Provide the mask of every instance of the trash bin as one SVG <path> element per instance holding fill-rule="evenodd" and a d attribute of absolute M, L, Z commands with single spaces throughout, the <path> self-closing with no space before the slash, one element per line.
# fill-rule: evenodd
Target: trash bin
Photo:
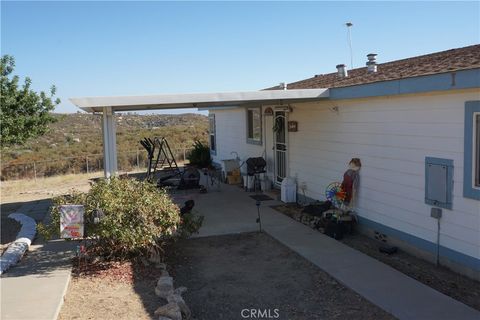
<path fill-rule="evenodd" d="M 296 202 L 296 183 L 294 179 L 292 178 L 284 178 L 281 184 L 281 201 L 285 203 L 292 203 Z"/>

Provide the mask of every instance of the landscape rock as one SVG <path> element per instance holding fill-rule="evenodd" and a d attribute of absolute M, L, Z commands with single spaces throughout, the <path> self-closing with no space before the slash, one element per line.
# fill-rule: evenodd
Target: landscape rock
<path fill-rule="evenodd" d="M 184 319 L 188 319 L 187 320 L 191 318 L 191 312 L 189 308 L 186 304 L 184 300 L 181 295 L 172 293 L 174 294 L 170 294 L 167 298 L 167 301 L 170 303 L 176 303 L 180 309 L 181 312 L 184 317 Z"/>
<path fill-rule="evenodd" d="M 168 271 L 166 270 L 162 270 L 161 273 L 161 277 L 170 277 L 170 275 Z"/>
<path fill-rule="evenodd" d="M 168 302 L 167 304 L 160 307 L 154 312 L 155 316 L 159 316 L 158 320 L 187 320 L 191 319 L 191 311 L 181 295 L 187 291 L 187 287 L 179 287 L 174 290 L 173 279 L 169 274 L 164 263 L 157 263 L 156 267 L 162 270 L 162 274 L 158 280 L 155 289 L 155 294 Z"/>
<path fill-rule="evenodd" d="M 155 287 L 155 293 L 158 297 L 162 298 L 167 299 L 168 296 L 173 293 L 173 287 L 172 289 L 164 288 Z"/>
<path fill-rule="evenodd" d="M 161 276 L 157 282 L 157 287 L 166 286 L 172 287 L 173 289 L 173 278 L 169 276 Z"/>
<path fill-rule="evenodd" d="M 165 299 L 174 292 L 173 282 L 173 278 L 168 276 L 164 276 L 160 277 L 155 288 L 155 294 L 160 297 Z"/>
<path fill-rule="evenodd" d="M 175 294 L 181 295 L 186 292 L 187 292 L 188 289 L 185 287 L 182 286 L 177 288 L 174 291 Z"/>
<path fill-rule="evenodd" d="M 159 316 L 167 317 L 171 319 L 172 320 L 182 320 L 182 316 L 180 308 L 177 303 L 171 302 L 169 302 L 169 303 L 165 305 L 158 308 L 154 313 L 154 315 Z"/>

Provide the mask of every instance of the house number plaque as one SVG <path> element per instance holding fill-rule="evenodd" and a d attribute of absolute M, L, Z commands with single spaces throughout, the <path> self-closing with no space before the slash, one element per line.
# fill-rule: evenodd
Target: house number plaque
<path fill-rule="evenodd" d="M 298 122 L 296 121 L 288 121 L 288 131 L 291 132 L 297 132 L 298 130 Z"/>

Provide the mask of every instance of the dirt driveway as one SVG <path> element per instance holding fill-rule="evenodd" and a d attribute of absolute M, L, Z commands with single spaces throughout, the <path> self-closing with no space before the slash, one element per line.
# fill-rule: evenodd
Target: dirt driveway
<path fill-rule="evenodd" d="M 167 262 L 171 266 L 176 286 L 185 286 L 189 289 L 185 296 L 185 300 L 190 307 L 195 319 L 250 319 L 254 312 L 258 320 L 259 314 L 274 317 L 278 313 L 280 319 L 393 319 L 395 318 L 344 286 L 303 258 L 264 233 L 246 233 L 242 234 L 191 239 L 177 243 L 174 256 L 170 256 Z"/>

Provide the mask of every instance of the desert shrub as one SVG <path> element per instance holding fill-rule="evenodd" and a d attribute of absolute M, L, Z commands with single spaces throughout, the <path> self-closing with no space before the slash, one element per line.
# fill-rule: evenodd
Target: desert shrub
<path fill-rule="evenodd" d="M 210 150 L 208 146 L 199 141 L 195 141 L 193 148 L 190 152 L 187 157 L 191 164 L 202 168 L 210 166 L 212 161 L 210 154 Z"/>
<path fill-rule="evenodd" d="M 85 208 L 85 236 L 92 240 L 88 251 L 108 259 L 121 259 L 144 256 L 153 249 L 158 252 L 168 242 L 180 236 L 185 237 L 198 230 L 200 225 L 193 223 L 188 218 L 185 227 L 180 217 L 178 206 L 173 203 L 169 195 L 163 190 L 148 182 L 129 179 L 112 178 L 108 180 L 100 180 L 94 184 L 88 193 L 73 192 L 69 195 L 54 198 L 54 205 L 51 209 L 52 223 L 47 226 L 41 225 L 39 230 L 46 238 L 59 234 L 60 217 L 58 206 L 64 204 L 83 204 Z M 98 223 L 94 223 L 94 217 L 98 214 L 96 208 L 102 209 L 104 215 Z M 198 221 L 197 217 L 192 220 Z"/>
<path fill-rule="evenodd" d="M 186 213 L 181 216 L 181 226 L 178 231 L 180 237 L 187 237 L 194 233 L 197 233 L 201 226 L 203 222 L 204 217 L 203 216 L 192 213 Z"/>

